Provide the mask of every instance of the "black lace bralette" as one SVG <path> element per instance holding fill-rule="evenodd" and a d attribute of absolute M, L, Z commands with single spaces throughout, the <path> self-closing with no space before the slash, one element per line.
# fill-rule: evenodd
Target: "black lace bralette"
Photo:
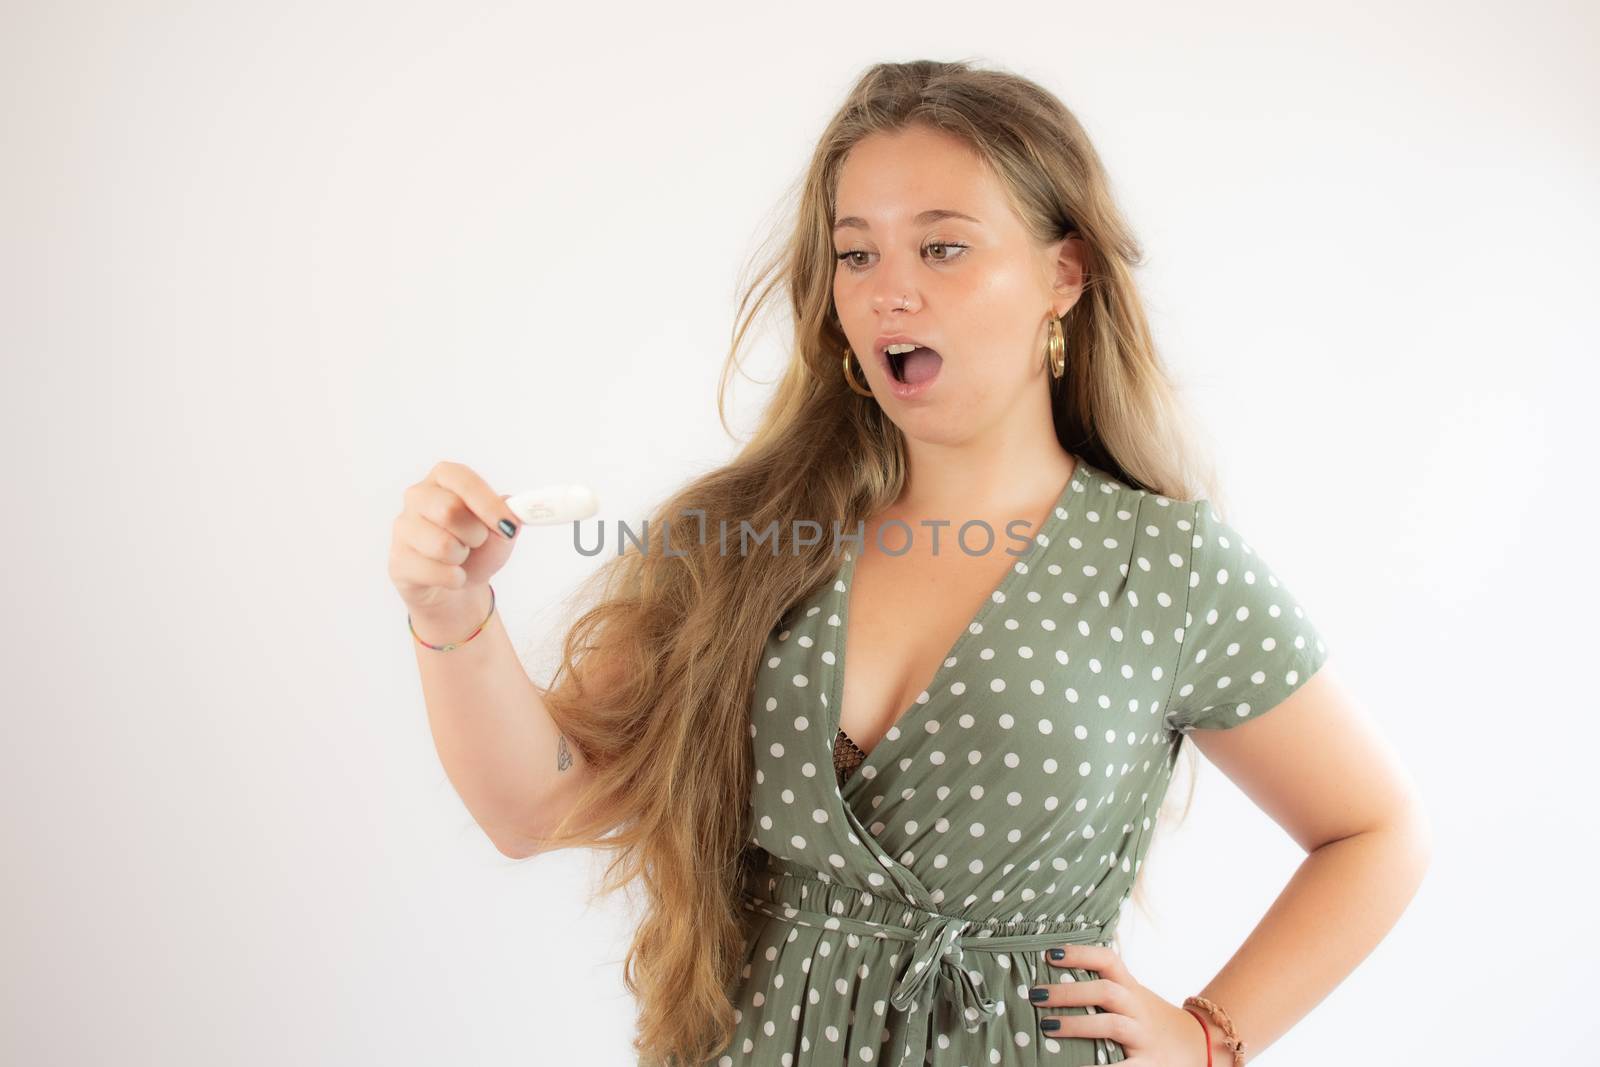
<path fill-rule="evenodd" d="M 853 771 L 867 758 L 867 754 L 860 749 L 843 730 L 839 728 L 835 739 L 833 759 L 837 779 L 841 786 Z"/>

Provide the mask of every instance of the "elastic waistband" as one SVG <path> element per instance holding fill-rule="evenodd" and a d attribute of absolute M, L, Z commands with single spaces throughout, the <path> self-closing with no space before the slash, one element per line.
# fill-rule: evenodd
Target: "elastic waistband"
<path fill-rule="evenodd" d="M 746 908 L 795 925 L 854 932 L 860 935 L 897 940 L 916 940 L 930 923 L 961 925 L 961 946 L 996 951 L 1042 947 L 1063 943 L 1084 944 L 1109 943 L 1116 924 L 1076 920 L 987 920 L 952 916 L 815 875 L 792 864 L 772 860 L 770 866 L 753 870 L 745 880 L 741 901 Z"/>
<path fill-rule="evenodd" d="M 746 893 L 741 900 L 745 908 L 794 925 L 849 932 L 880 939 L 916 942 L 930 926 L 960 927 L 955 941 L 964 949 L 995 951 L 1042 949 L 1063 944 L 1104 944 L 1110 941 L 1111 933 L 1106 927 L 1082 924 L 1061 924 L 1060 928 L 1020 934 L 994 934 L 980 921 L 945 915 L 919 908 L 907 908 L 915 918 L 912 925 L 880 922 L 837 915 L 786 905 L 778 905 Z"/>

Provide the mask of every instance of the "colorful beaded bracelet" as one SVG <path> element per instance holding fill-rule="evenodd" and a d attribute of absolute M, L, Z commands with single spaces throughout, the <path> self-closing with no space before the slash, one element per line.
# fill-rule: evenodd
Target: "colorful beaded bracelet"
<path fill-rule="evenodd" d="M 408 627 L 416 641 L 425 647 L 438 651 L 449 651 L 459 647 L 472 640 L 482 631 L 494 614 L 495 604 L 495 594 L 491 583 L 489 587 L 491 594 L 491 602 L 488 613 L 482 623 L 468 636 L 460 641 L 441 645 L 432 645 L 422 640 L 416 633 L 409 612 L 407 616 Z"/>

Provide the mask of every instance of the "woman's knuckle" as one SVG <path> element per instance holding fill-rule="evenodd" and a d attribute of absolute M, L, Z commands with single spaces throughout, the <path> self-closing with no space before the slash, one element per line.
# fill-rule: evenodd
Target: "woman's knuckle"
<path fill-rule="evenodd" d="M 430 501 L 420 514 L 436 526 L 447 529 L 451 520 L 452 505 L 448 501 L 441 499 L 435 499 Z"/>
<path fill-rule="evenodd" d="M 1107 994 L 1108 1007 L 1120 1014 L 1131 1015 L 1136 1002 L 1129 990 L 1124 986 L 1118 983 L 1109 983 L 1109 988 Z"/>

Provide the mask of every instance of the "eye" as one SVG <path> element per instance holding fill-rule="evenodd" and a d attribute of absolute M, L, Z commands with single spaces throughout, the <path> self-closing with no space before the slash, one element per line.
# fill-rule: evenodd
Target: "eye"
<path fill-rule="evenodd" d="M 949 250 L 954 249 L 966 250 L 969 246 L 955 242 L 933 241 L 923 246 L 924 254 L 935 248 L 944 250 L 944 254 L 933 257 L 934 262 L 948 263 L 964 255 L 964 250 L 951 255 Z M 871 256 L 871 253 L 861 250 L 847 250 L 836 254 L 836 260 L 843 263 L 853 272 L 858 272 L 864 269 L 859 260 L 853 257 Z"/>

